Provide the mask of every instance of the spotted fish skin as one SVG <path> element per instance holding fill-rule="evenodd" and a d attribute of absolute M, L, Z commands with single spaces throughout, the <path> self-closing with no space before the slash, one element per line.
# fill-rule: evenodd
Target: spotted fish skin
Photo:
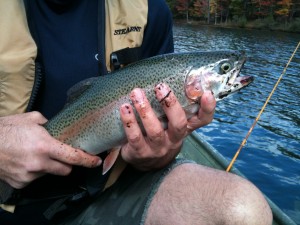
<path fill-rule="evenodd" d="M 142 60 L 105 76 L 97 77 L 90 87 L 70 103 L 52 119 L 48 121 L 45 127 L 51 135 L 61 141 L 74 147 L 82 149 L 92 154 L 97 154 L 119 146 L 126 142 L 126 137 L 120 117 L 119 108 L 124 103 L 131 103 L 129 95 L 132 90 L 137 87 L 142 88 L 145 92 L 148 99 L 158 118 L 165 118 L 164 113 L 160 104 L 155 98 L 154 87 L 158 84 L 163 82 L 168 84 L 187 114 L 194 114 L 198 108 L 190 107 L 197 105 L 201 94 L 193 99 L 189 94 L 187 80 L 191 80 L 192 88 L 200 88 L 202 93 L 207 90 L 211 90 L 218 101 L 219 94 L 228 91 L 228 95 L 236 90 L 228 83 L 232 76 L 237 77 L 241 67 L 245 60 L 244 54 L 236 51 L 215 51 L 213 52 L 199 52 L 177 53 L 162 55 Z M 225 62 L 232 66 L 227 72 L 221 71 Z M 241 88 L 247 84 L 245 83 L 236 89 Z"/>

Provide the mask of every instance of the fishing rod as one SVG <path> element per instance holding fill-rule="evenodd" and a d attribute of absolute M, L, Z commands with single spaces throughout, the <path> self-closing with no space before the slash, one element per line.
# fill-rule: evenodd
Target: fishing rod
<path fill-rule="evenodd" d="M 298 49 L 300 45 L 300 41 L 297 46 L 291 56 L 283 71 L 277 81 L 268 97 L 260 111 L 258 115 L 255 119 L 247 134 L 240 145 L 234 156 L 226 170 L 226 172 L 229 172 L 237 158 L 242 149 L 246 143 L 255 126 L 263 112 L 276 89 L 279 84 L 289 65 Z"/>

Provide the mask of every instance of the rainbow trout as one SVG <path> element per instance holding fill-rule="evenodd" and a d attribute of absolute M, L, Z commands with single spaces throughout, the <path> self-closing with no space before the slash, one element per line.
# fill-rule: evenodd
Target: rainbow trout
<path fill-rule="evenodd" d="M 189 117 L 195 114 L 198 110 L 199 99 L 204 91 L 211 91 L 217 101 L 222 99 L 246 86 L 254 80 L 251 76 L 239 76 L 239 73 L 245 61 L 245 57 L 243 53 L 235 51 L 215 51 L 213 52 L 196 52 L 167 54 L 145 59 L 127 66 L 106 76 L 102 76 L 81 82 L 70 89 L 70 100 L 63 110 L 47 123 L 45 127 L 52 136 L 59 140 L 76 148 L 79 148 L 91 154 L 96 154 L 113 149 L 118 149 L 122 144 L 126 143 L 126 137 L 120 117 L 119 107 L 124 103 L 130 103 L 129 93 L 136 87 L 142 88 L 146 95 L 157 116 L 161 121 L 166 129 L 167 120 L 160 104 L 155 98 L 154 87 L 158 84 L 163 82 L 168 84 Z"/>

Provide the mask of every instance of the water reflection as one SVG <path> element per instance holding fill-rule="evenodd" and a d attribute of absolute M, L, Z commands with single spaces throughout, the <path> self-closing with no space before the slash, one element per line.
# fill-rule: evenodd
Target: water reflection
<path fill-rule="evenodd" d="M 254 83 L 240 92 L 218 103 L 214 122 L 204 128 L 200 129 L 199 133 L 227 158 L 231 159 L 248 131 L 284 68 L 300 39 L 299 34 L 238 29 L 228 29 L 205 26 L 197 27 L 176 25 L 174 29 L 175 51 L 180 52 L 199 50 L 245 50 L 247 55 L 247 61 L 242 71 L 243 74 L 251 75 L 255 77 Z M 296 54 L 287 71 L 257 124 L 235 165 L 269 197 L 300 225 L 300 209 L 295 207 L 295 201 L 300 202 L 300 117 L 299 109 L 300 103 L 300 49 Z"/>

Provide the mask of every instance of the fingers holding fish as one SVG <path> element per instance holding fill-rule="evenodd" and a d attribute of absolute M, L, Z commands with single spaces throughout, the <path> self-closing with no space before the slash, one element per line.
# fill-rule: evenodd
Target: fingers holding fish
<path fill-rule="evenodd" d="M 167 132 L 163 128 L 159 120 L 153 110 L 143 91 L 137 88 L 131 92 L 131 99 L 144 127 L 146 135 L 144 137 L 142 130 L 137 121 L 133 112 L 133 108 L 128 104 L 121 105 L 121 117 L 127 138 L 128 143 L 122 146 L 122 150 L 121 153 L 124 160 L 140 170 L 148 170 L 160 168 L 168 164 L 176 155 L 181 145 L 175 145 L 169 141 Z"/>
<path fill-rule="evenodd" d="M 175 144 L 179 142 L 182 142 L 183 137 L 185 136 L 187 125 L 187 121 L 185 113 L 177 98 L 176 97 L 173 92 L 167 84 L 161 83 L 157 85 L 156 84 L 155 91 L 156 97 L 157 99 L 161 104 L 166 115 L 168 119 L 168 128 L 166 132 L 168 133 L 168 137 L 171 142 Z"/>
<path fill-rule="evenodd" d="M 92 155 L 83 151 L 84 150 L 77 149 L 56 140 L 52 141 L 49 147 L 49 156 L 50 158 L 59 162 L 63 164 L 72 165 L 82 166 L 92 168 L 101 165 L 102 161 L 98 156 Z M 56 171 L 46 171 L 49 172 L 53 173 Z"/>
<path fill-rule="evenodd" d="M 44 162 L 44 164 L 45 170 L 44 168 L 45 173 L 43 174 L 50 173 L 54 175 L 65 176 L 70 174 L 72 170 L 72 166 L 68 164 L 60 162 L 55 160 L 50 160 L 52 161 Z"/>
<path fill-rule="evenodd" d="M 91 155 L 82 151 L 60 142 L 51 136 L 46 129 L 42 126 L 47 120 L 39 112 L 31 112 L 29 113 L 19 114 L 0 118 L 0 149 L 1 147 L 0 158 L 6 158 L 3 162 L 1 161 L 0 166 L 1 180 L 3 180 L 15 188 L 23 188 L 34 180 L 48 173 L 59 175 L 66 175 L 70 173 L 72 169 L 72 165 L 81 165 L 91 167 L 98 165 L 99 157 Z M 14 140 L 8 143 L 7 140 Z"/>
<path fill-rule="evenodd" d="M 164 138 L 165 133 L 161 124 L 153 110 L 143 90 L 139 88 L 135 88 L 131 93 L 130 96 L 135 108 L 136 109 L 143 124 L 145 131 L 146 132 L 148 141 L 150 145 L 156 148 L 163 144 L 165 137 Z"/>
<path fill-rule="evenodd" d="M 191 133 L 192 131 L 196 129 L 204 126 L 210 123 L 213 119 L 215 109 L 216 105 L 216 101 L 214 97 L 211 92 L 207 91 L 205 92 L 204 92 L 201 98 L 200 107 L 198 113 L 189 119 L 187 123 L 187 134 Z"/>
<path fill-rule="evenodd" d="M 125 158 L 132 158 L 131 154 L 138 155 L 136 154 L 140 154 L 144 153 L 140 151 L 139 152 L 140 146 L 145 146 L 146 143 L 142 133 L 135 116 L 133 109 L 131 105 L 126 103 L 121 106 L 120 113 L 121 119 L 123 123 L 123 127 L 124 127 L 127 138 L 128 143 L 126 147 L 124 145 L 122 148 L 122 152 L 124 156 L 125 154 Z"/>

